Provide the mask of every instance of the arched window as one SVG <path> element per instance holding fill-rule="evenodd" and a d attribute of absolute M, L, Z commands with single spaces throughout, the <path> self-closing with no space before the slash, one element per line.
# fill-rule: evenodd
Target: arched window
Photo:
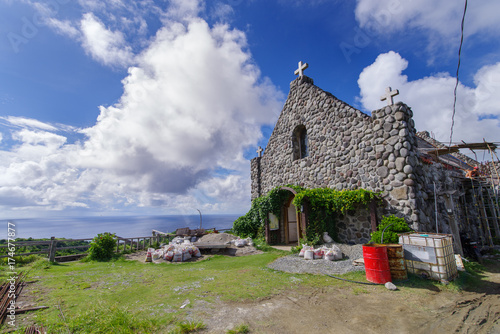
<path fill-rule="evenodd" d="M 301 159 L 306 157 L 309 155 L 308 140 L 306 127 L 303 125 L 298 125 L 294 130 L 292 134 L 293 160 Z"/>

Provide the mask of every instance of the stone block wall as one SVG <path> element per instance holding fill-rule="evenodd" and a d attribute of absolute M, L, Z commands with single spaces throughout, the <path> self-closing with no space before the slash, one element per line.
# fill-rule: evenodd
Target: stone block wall
<path fill-rule="evenodd" d="M 260 165 L 261 157 L 256 157 L 251 160 L 251 196 L 252 200 L 256 198 L 261 196 L 261 181 L 260 183 L 261 175 L 261 167 Z"/>
<path fill-rule="evenodd" d="M 339 217 L 336 223 L 338 231 L 338 239 L 343 243 L 360 244 L 368 243 L 371 238 L 370 233 L 371 235 L 370 210 L 365 206 L 359 206 L 355 211 L 346 213 L 346 214 Z"/>
<path fill-rule="evenodd" d="M 260 185 L 262 194 L 265 194 L 276 186 L 288 184 L 300 185 L 308 188 L 327 187 L 340 190 L 362 188 L 381 193 L 386 203 L 385 213 L 389 214 L 393 213 L 405 218 L 417 227 L 419 218 L 416 211 L 416 200 L 414 167 L 418 160 L 415 132 L 411 109 L 401 102 L 372 112 L 372 116 L 367 115 L 315 86 L 310 78 L 304 76 L 293 81 L 290 85 L 290 92 L 264 153 L 260 160 L 261 176 L 257 180 L 256 162 L 252 159 L 252 199 L 257 197 L 257 185 Z M 310 155 L 301 159 L 293 160 L 293 132 L 296 127 L 302 125 L 306 127 Z"/>

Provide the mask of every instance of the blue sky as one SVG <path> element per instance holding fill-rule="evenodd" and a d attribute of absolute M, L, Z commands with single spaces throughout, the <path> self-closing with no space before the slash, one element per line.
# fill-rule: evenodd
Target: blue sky
<path fill-rule="evenodd" d="M 141 1 L 123 0 L 0 0 L 0 215 L 4 218 L 71 215 L 132 214 L 194 214 L 198 208 L 207 213 L 244 213 L 250 206 L 249 159 L 254 157 L 258 146 L 265 146 L 280 112 L 299 61 L 310 64 L 305 74 L 314 79 L 316 85 L 366 113 L 385 106 L 379 99 L 388 85 L 401 92 L 396 98 L 412 107 L 417 130 L 429 130 L 438 140 L 449 141 L 461 18 L 464 4 L 460 1 L 362 0 L 355 1 L 315 0 L 145 0 Z M 500 29 L 498 0 L 470 1 L 466 17 L 453 141 L 500 141 Z"/>

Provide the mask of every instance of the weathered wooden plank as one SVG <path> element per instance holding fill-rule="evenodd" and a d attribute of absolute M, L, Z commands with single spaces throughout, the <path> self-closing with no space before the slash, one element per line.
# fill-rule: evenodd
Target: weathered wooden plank
<path fill-rule="evenodd" d="M 50 239 L 49 241 L 38 241 L 20 242 L 10 242 L 11 247 L 13 245 L 15 245 L 16 247 L 23 246 L 42 245 L 47 245 L 51 244 L 51 243 Z M 8 244 L 3 244 L 5 245 L 0 245 L 0 248 L 7 248 L 8 246 Z"/>
<path fill-rule="evenodd" d="M 50 308 L 47 306 L 40 306 L 36 307 L 20 308 L 19 308 L 15 310 L 15 313 L 18 314 L 24 313 L 26 312 L 40 310 Z"/>
<path fill-rule="evenodd" d="M 85 238 L 83 239 L 57 239 L 58 242 L 68 242 L 85 241 L 91 241 L 95 238 Z"/>

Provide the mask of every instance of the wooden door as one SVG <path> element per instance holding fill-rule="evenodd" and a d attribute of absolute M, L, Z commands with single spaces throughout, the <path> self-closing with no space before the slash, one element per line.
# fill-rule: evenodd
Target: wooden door
<path fill-rule="evenodd" d="M 287 223 L 288 243 L 294 243 L 298 242 L 298 234 L 299 236 L 298 227 L 299 229 L 297 218 L 297 213 L 295 205 L 293 205 L 291 200 L 287 209 Z"/>

